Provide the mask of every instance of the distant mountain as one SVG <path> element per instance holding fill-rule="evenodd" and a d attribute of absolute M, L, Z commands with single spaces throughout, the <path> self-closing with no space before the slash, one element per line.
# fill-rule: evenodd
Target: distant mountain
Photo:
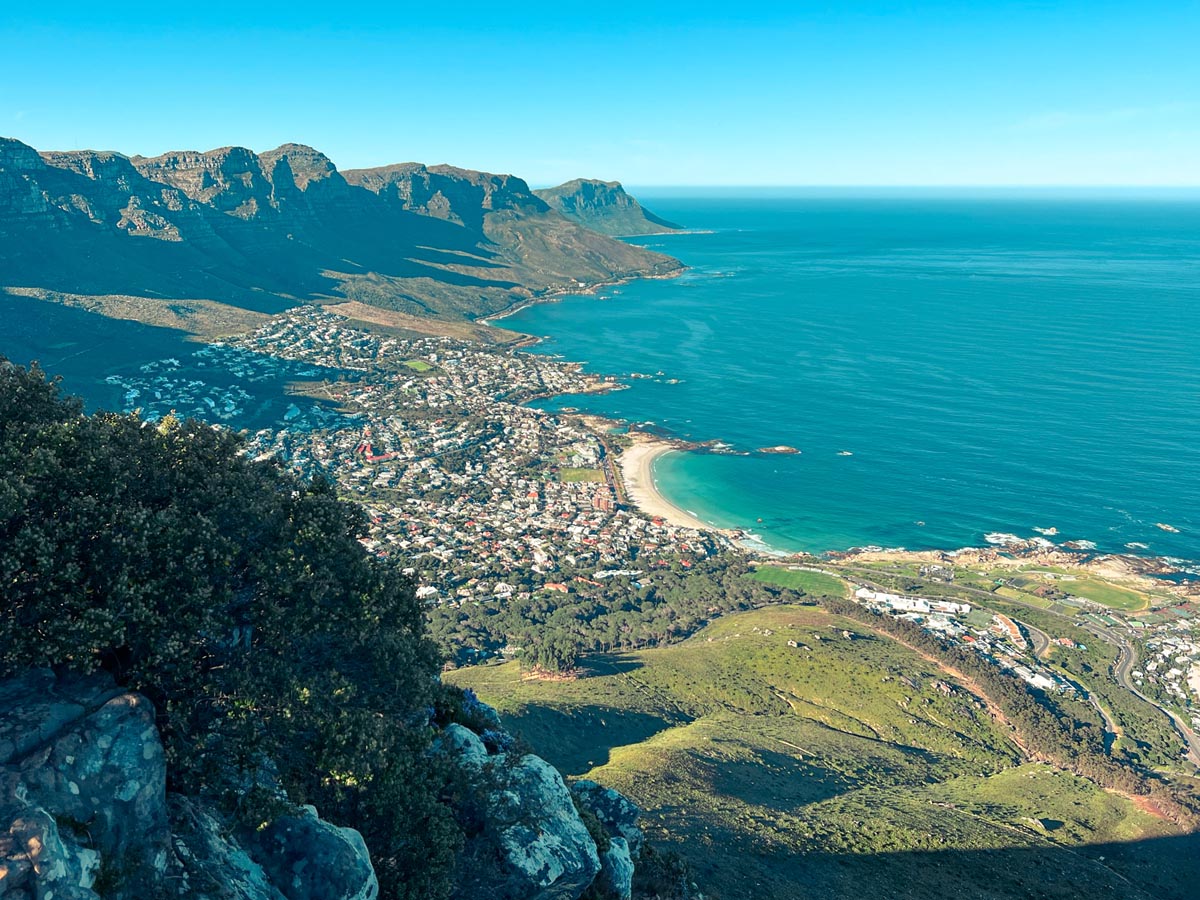
<path fill-rule="evenodd" d="M 626 192 L 619 182 L 606 182 L 590 179 L 576 179 L 553 188 L 534 190 L 535 194 L 553 209 L 572 221 L 604 234 L 626 236 L 665 233 L 680 230 L 681 226 L 658 217 L 641 206 L 637 200 Z"/>
<path fill-rule="evenodd" d="M 677 260 L 629 245 L 589 230 L 553 211 L 517 177 L 411 163 L 340 173 L 327 157 L 310 147 L 291 143 L 260 155 L 243 148 L 173 152 L 152 158 L 97 151 L 41 152 L 13 139 L 0 139 L 0 286 L 80 296 L 122 295 L 170 300 L 212 300 L 254 310 L 273 311 L 304 301 L 355 300 L 403 313 L 459 321 L 498 311 L 541 294 L 630 277 L 666 275 L 683 268 Z"/>

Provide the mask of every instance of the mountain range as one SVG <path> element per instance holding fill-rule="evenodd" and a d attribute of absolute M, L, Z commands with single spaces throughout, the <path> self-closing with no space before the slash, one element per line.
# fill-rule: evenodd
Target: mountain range
<path fill-rule="evenodd" d="M 151 158 L 104 151 L 41 152 L 14 139 L 0 139 L 0 288 L 69 298 L 118 296 L 183 301 L 205 300 L 261 312 L 275 312 L 299 302 L 357 302 L 404 315 L 460 322 L 499 311 L 532 298 L 632 277 L 672 275 L 683 268 L 676 259 L 612 239 L 584 224 L 610 229 L 609 207 L 631 213 L 641 208 L 617 186 L 607 207 L 575 203 L 568 218 L 516 177 L 413 162 L 340 172 L 329 158 L 310 147 L 289 143 L 261 155 L 240 147 L 172 152 Z M 580 196 L 596 194 L 578 181 Z"/>

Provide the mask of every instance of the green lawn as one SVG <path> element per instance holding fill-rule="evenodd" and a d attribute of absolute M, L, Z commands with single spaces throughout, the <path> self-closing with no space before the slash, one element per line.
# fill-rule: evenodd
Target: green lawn
<path fill-rule="evenodd" d="M 1132 589 L 1117 586 L 1092 577 L 1080 577 L 1076 581 L 1063 583 L 1063 589 L 1073 595 L 1079 596 L 1118 610 L 1129 611 L 1140 611 L 1148 605 L 1146 596 Z"/>
<path fill-rule="evenodd" d="M 1148 597 L 1140 591 L 1117 585 L 1085 572 L 1068 570 L 1056 567 L 1038 567 L 1022 568 L 1013 580 L 1023 585 L 1051 585 L 1068 594 L 1090 600 L 1119 610 L 1138 611 L 1148 606 Z M 1061 576 L 1054 578 L 1045 577 L 1048 575 Z"/>
<path fill-rule="evenodd" d="M 404 366 L 409 368 L 418 373 L 424 373 L 434 369 L 434 366 L 425 360 L 417 359 L 404 361 Z"/>
<path fill-rule="evenodd" d="M 592 468 L 577 468 L 565 467 L 559 469 L 558 477 L 561 482 L 590 482 L 599 483 L 605 481 L 604 476 L 601 470 Z"/>
<path fill-rule="evenodd" d="M 787 588 L 798 589 L 810 595 L 825 595 L 841 597 L 848 596 L 848 584 L 841 579 L 823 573 L 773 566 L 760 566 L 750 576 L 759 581 Z"/>

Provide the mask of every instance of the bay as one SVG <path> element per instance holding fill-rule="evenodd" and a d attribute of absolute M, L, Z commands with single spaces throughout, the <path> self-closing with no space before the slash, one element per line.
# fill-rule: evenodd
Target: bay
<path fill-rule="evenodd" d="M 656 463 L 655 478 L 667 498 L 716 525 L 746 529 L 774 549 L 819 551 L 869 545 L 939 548 L 980 545 L 991 531 L 1036 537 L 1035 528 L 1057 528 L 1056 541 L 1087 540 L 1102 550 L 1200 559 L 1200 203 L 1194 195 L 1098 195 L 817 192 L 786 197 L 689 194 L 642 194 L 648 208 L 697 232 L 633 240 L 680 258 L 690 269 L 674 281 L 644 281 L 527 308 L 504 320 L 505 326 L 547 337 L 534 351 L 586 362 L 588 371 L 622 376 L 629 389 L 602 395 L 561 397 L 539 404 L 548 409 L 571 408 L 658 426 L 691 440 L 723 440 L 742 452 L 775 445 L 796 446 L 799 456 L 672 453 Z"/>

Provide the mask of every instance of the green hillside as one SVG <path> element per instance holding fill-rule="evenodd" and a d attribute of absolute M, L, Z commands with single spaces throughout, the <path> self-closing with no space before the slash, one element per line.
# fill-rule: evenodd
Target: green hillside
<path fill-rule="evenodd" d="M 814 607 L 782 606 L 727 616 L 679 645 L 624 655 L 589 657 L 586 677 L 572 681 L 525 680 L 515 663 L 459 670 L 446 677 L 497 706 L 506 722 L 567 773 L 591 778 L 625 792 L 643 806 L 650 834 L 685 854 L 704 896 L 732 898 L 893 897 L 1186 897 L 1189 876 L 1178 858 L 1168 867 L 1159 864 L 1163 855 L 1179 856 L 1175 827 L 1085 780 L 1025 759 L 980 701 L 930 661 L 865 627 Z"/>

